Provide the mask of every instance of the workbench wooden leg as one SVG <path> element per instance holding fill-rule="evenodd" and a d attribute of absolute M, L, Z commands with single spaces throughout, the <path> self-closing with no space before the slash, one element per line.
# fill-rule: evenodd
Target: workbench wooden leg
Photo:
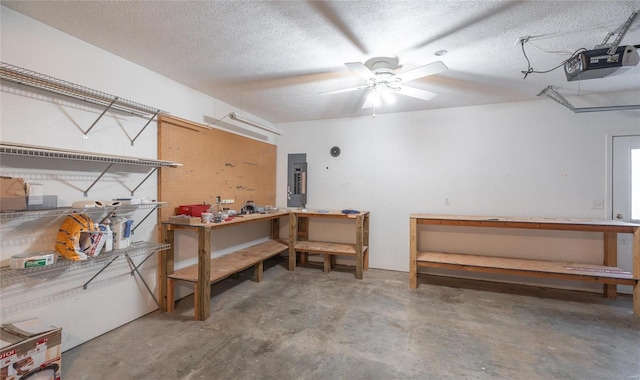
<path fill-rule="evenodd" d="M 336 265 L 337 256 L 335 255 L 330 255 L 331 257 L 330 262 L 330 266 L 331 270 L 335 269 Z"/>
<path fill-rule="evenodd" d="M 364 219 L 363 215 L 358 215 L 356 218 L 356 246 L 355 250 L 356 256 L 356 273 L 355 275 L 357 279 L 363 279 L 364 256 L 363 258 L 364 242 Z"/>
<path fill-rule="evenodd" d="M 290 213 L 289 218 L 289 271 L 294 271 L 296 266 L 297 252 L 296 254 L 295 246 L 297 239 L 297 219 L 294 213 Z"/>
<path fill-rule="evenodd" d="M 169 249 L 158 252 L 158 273 L 159 295 L 159 302 L 162 310 L 167 311 L 168 305 L 167 296 L 168 298 L 168 276 L 174 272 L 174 237 L 175 231 L 166 224 L 162 224 L 162 236 L 165 243 L 169 245 Z"/>
<path fill-rule="evenodd" d="M 361 253 L 356 253 L 356 271 L 355 275 L 356 279 L 362 279 L 363 277 L 364 260 L 362 251 Z"/>
<path fill-rule="evenodd" d="M 363 260 L 362 255 L 360 255 L 356 257 L 356 271 L 355 275 L 356 279 L 363 279 Z"/>
<path fill-rule="evenodd" d="M 168 312 L 173 312 L 175 309 L 175 296 L 174 283 L 173 279 L 169 278 L 167 279 L 166 298 L 166 302 L 165 311 Z"/>
<path fill-rule="evenodd" d="M 308 261 L 308 253 L 306 252 L 301 252 L 300 255 L 300 264 L 303 266 L 307 265 Z"/>
<path fill-rule="evenodd" d="M 364 259 L 363 257 L 364 263 L 364 269 L 366 272 L 369 268 L 369 256 L 370 250 L 369 235 L 369 231 L 370 217 L 368 213 L 364 218 L 363 225 L 363 246 L 367 247 L 364 253 Z"/>
<path fill-rule="evenodd" d="M 333 255 L 328 254 L 324 254 L 324 269 L 323 269 L 325 273 L 329 273 L 331 270 L 331 256 Z"/>
<path fill-rule="evenodd" d="M 262 282 L 263 278 L 263 261 L 260 261 L 259 263 L 255 265 L 254 270 L 254 275 L 255 281 L 259 283 Z"/>
<path fill-rule="evenodd" d="M 417 287 L 417 238 L 417 226 L 415 218 L 410 218 L 410 264 L 409 271 L 410 289 L 416 289 Z"/>
<path fill-rule="evenodd" d="M 608 266 L 617 266 L 617 233 L 613 232 L 604 232 L 604 246 L 603 265 Z M 617 298 L 617 286 L 614 284 L 604 284 L 603 290 L 605 298 Z"/>
<path fill-rule="evenodd" d="M 199 299 L 199 295 L 198 284 L 194 282 L 194 319 L 197 320 L 202 320 L 204 319 L 199 319 L 199 315 L 201 314 L 200 310 L 202 306 L 196 301 Z"/>
<path fill-rule="evenodd" d="M 640 278 L 640 228 L 635 228 L 633 235 L 633 254 L 633 265 L 632 269 L 633 277 L 637 279 Z M 633 306 L 635 316 L 640 316 L 640 284 L 637 280 L 633 288 Z"/>
<path fill-rule="evenodd" d="M 211 253 L 211 244 L 210 237 L 211 233 L 210 228 L 203 227 L 198 229 L 198 280 L 196 284 L 194 299 L 195 319 L 203 321 L 209 318 L 210 314 L 210 275 Z"/>
<path fill-rule="evenodd" d="M 368 249 L 363 253 L 364 257 L 363 259 L 364 261 L 364 268 L 363 268 L 366 272 L 369 268 L 369 249 Z"/>
<path fill-rule="evenodd" d="M 633 305 L 634 313 L 635 315 L 640 317 L 640 285 L 637 281 L 636 283 L 633 287 Z"/>

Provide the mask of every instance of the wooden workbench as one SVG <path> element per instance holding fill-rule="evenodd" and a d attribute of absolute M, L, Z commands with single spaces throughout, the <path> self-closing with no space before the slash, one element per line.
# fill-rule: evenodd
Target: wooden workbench
<path fill-rule="evenodd" d="M 633 307 L 635 315 L 640 315 L 640 287 L 638 283 L 640 279 L 640 224 L 608 220 L 563 219 L 539 218 L 515 218 L 503 217 L 412 214 L 410 218 L 410 288 L 417 288 L 417 270 L 419 266 L 424 267 L 441 268 L 481 272 L 553 278 L 604 283 L 604 296 L 609 297 L 616 297 L 616 284 L 633 285 Z M 602 233 L 604 241 L 603 265 L 509 258 L 468 254 L 422 251 L 418 250 L 417 225 L 460 226 L 486 228 L 508 228 L 538 230 L 581 231 Z M 617 267 L 617 233 L 626 233 L 633 234 L 633 264 L 632 273 Z M 421 247 L 426 246 L 425 242 L 421 240 Z"/>
<path fill-rule="evenodd" d="M 301 262 L 306 264 L 306 254 L 313 253 L 324 255 L 324 271 L 329 272 L 335 265 L 335 259 L 336 255 L 355 257 L 356 261 L 355 276 L 358 280 L 363 278 L 363 271 L 368 269 L 369 255 L 369 211 L 361 211 L 355 214 L 346 214 L 340 211 L 332 210 L 309 210 L 305 211 L 293 210 L 289 220 L 290 233 L 289 238 L 289 270 L 295 270 L 298 252 L 302 253 Z M 355 243 L 351 244 L 321 241 L 308 241 L 309 218 L 324 218 L 350 220 L 355 221 Z"/>
<path fill-rule="evenodd" d="M 256 264 L 256 281 L 260 281 L 262 273 L 262 260 L 287 250 L 288 246 L 281 242 L 277 241 L 279 233 L 279 218 L 289 216 L 288 210 L 269 214 L 254 214 L 238 216 L 231 221 L 219 223 L 194 223 L 188 219 L 183 224 L 178 220 L 162 222 L 162 233 L 164 241 L 172 247 L 160 253 L 159 260 L 160 302 L 162 309 L 166 311 L 173 310 L 174 295 L 173 297 L 173 281 L 185 281 L 194 283 L 194 311 L 196 320 L 206 320 L 210 315 L 210 284 L 225 278 L 232 274 L 250 267 Z M 217 258 L 211 258 L 211 232 L 214 230 L 263 221 L 271 221 L 270 240 Z M 198 264 L 191 267 L 184 268 L 174 271 L 174 234 L 176 230 L 194 231 L 198 237 Z"/>

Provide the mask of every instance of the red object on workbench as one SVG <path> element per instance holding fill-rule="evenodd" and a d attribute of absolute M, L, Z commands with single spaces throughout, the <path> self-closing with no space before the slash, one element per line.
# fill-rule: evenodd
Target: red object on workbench
<path fill-rule="evenodd" d="M 207 211 L 212 206 L 207 204 L 196 204 L 192 205 L 182 205 L 177 208 L 176 215 L 187 215 L 195 217 L 200 217 L 202 213 Z"/>

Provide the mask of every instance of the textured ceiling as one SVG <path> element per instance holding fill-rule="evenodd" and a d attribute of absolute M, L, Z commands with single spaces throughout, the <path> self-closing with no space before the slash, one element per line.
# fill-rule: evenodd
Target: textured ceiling
<path fill-rule="evenodd" d="M 400 112 L 530 100 L 550 84 L 566 97 L 631 90 L 640 92 L 640 66 L 607 78 L 567 82 L 562 68 L 543 74 L 531 74 L 525 80 L 522 73 L 528 66 L 517 37 L 532 36 L 525 48 L 534 69 L 541 71 L 557 66 L 578 48 L 591 49 L 623 24 L 634 10 L 640 9 L 640 1 L 380 1 L 361 1 L 6 1 L 1 4 L 87 42 L 274 123 L 366 115 L 373 111 L 360 109 L 366 97 L 365 90 L 321 96 L 317 93 L 364 85 L 364 80 L 344 66 L 344 62 L 363 62 L 375 56 L 399 57 L 400 73 L 441 59 L 449 67 L 449 71 L 410 82 L 412 86 L 439 94 L 429 102 L 401 96 L 395 104 L 381 106 L 376 113 Z M 640 16 L 621 44 L 640 45 Z M 615 96 L 602 95 L 602 105 L 617 105 Z M 438 58 L 433 53 L 445 48 L 449 53 Z"/>

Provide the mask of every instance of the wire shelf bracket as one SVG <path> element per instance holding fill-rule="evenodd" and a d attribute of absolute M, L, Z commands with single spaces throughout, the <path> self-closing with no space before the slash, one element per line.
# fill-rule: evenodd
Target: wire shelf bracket
<path fill-rule="evenodd" d="M 131 230 L 131 231 L 132 236 L 135 232 L 136 228 L 142 224 L 153 212 L 159 208 L 159 205 L 157 205 L 154 207 L 141 219 L 140 220 Z"/>
<path fill-rule="evenodd" d="M 153 251 L 148 253 L 145 257 L 140 263 L 136 265 L 133 261 L 131 257 L 128 253 L 125 253 L 125 257 L 130 266 L 131 270 L 130 274 L 133 276 L 137 274 L 139 278 L 142 282 L 149 293 L 160 310 L 164 311 L 164 310 L 154 293 L 151 289 L 138 269 L 141 266 L 157 251 Z"/>
<path fill-rule="evenodd" d="M 168 249 L 171 247 L 167 244 L 161 244 L 154 246 L 149 244 L 139 243 L 138 244 L 134 243 L 132 246 L 133 249 L 124 249 L 114 255 L 104 266 L 82 285 L 83 290 L 88 289 L 88 285 L 109 267 L 112 263 L 121 258 L 125 258 L 132 269 L 130 273 L 133 276 L 136 272 L 142 281 L 145 287 L 156 303 L 160 308 L 162 310 L 158 301 L 154 294 L 138 270 L 141 265 L 156 252 Z M 144 250 L 146 254 L 145 258 L 136 266 L 131 257 L 131 251 L 135 251 L 139 254 L 139 250 Z"/>

